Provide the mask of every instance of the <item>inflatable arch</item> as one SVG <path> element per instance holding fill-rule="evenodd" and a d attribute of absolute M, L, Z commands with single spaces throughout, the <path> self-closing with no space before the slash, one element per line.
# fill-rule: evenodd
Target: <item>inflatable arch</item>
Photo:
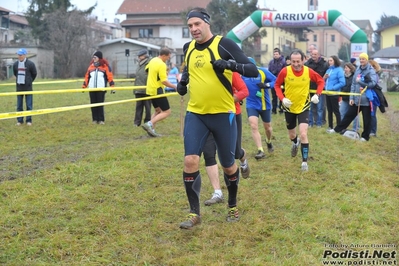
<path fill-rule="evenodd" d="M 299 13 L 287 13 L 271 11 L 257 10 L 248 17 L 229 32 L 226 37 L 231 39 L 241 47 L 241 42 L 262 27 L 304 27 L 332 26 L 336 29 L 343 35 L 351 41 L 351 57 L 359 58 L 360 53 L 367 52 L 367 45 L 368 41 L 367 36 L 363 31 L 340 12 L 336 10 L 320 11 L 311 11 Z"/>

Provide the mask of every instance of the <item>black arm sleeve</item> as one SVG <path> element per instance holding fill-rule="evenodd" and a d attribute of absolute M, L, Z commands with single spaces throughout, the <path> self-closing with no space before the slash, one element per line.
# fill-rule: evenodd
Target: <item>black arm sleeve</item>
<path fill-rule="evenodd" d="M 250 62 L 248 58 L 241 49 L 235 42 L 230 39 L 223 37 L 219 44 L 219 53 L 222 59 L 226 60 L 234 60 L 237 64 L 235 71 L 246 77 L 258 77 L 258 71 L 257 66 Z"/>

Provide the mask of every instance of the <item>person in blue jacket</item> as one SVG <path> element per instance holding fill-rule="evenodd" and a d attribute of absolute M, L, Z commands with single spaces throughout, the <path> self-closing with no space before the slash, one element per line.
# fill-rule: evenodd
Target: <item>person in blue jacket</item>
<path fill-rule="evenodd" d="M 242 77 L 249 91 L 249 95 L 246 99 L 246 107 L 248 118 L 250 124 L 252 137 L 257 147 L 257 153 L 254 157 L 258 160 L 264 158 L 265 154 L 262 145 L 262 140 L 258 128 L 258 120 L 260 115 L 266 135 L 266 139 L 265 139 L 268 150 L 270 153 L 274 151 L 273 145 L 271 141 L 272 139 L 271 111 L 272 107 L 269 90 L 274 88 L 274 85 L 276 78 L 270 71 L 263 67 L 258 67 L 259 74 L 256 78 L 252 78 L 243 76 Z M 255 60 L 249 57 L 250 61 L 256 64 Z"/>
<path fill-rule="evenodd" d="M 324 77 L 326 82 L 325 88 L 327 92 L 337 92 L 332 94 L 327 93 L 326 98 L 326 102 L 328 117 L 328 123 L 329 129 L 333 129 L 333 113 L 336 118 L 336 125 L 340 124 L 341 118 L 339 108 L 339 94 L 338 94 L 345 85 L 345 78 L 343 69 L 340 67 L 341 63 L 337 56 L 334 55 L 328 58 L 329 67 Z"/>

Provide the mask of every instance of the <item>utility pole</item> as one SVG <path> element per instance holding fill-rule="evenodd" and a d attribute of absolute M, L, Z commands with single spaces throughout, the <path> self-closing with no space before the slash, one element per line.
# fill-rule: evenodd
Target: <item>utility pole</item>
<path fill-rule="evenodd" d="M 129 49 L 125 49 L 125 54 L 127 62 L 127 74 L 126 78 L 129 78 L 129 73 L 128 75 L 129 71 L 129 61 L 130 51 Z"/>

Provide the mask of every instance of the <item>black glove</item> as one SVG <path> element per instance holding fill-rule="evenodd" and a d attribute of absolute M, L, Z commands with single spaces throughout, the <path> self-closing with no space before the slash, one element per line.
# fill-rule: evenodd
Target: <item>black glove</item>
<path fill-rule="evenodd" d="M 270 84 L 268 83 L 266 83 L 266 84 L 261 82 L 257 84 L 258 87 L 262 89 L 269 88 L 270 88 Z"/>
<path fill-rule="evenodd" d="M 213 69 L 217 72 L 223 73 L 225 69 L 228 69 L 232 71 L 236 69 L 236 62 L 231 60 L 227 61 L 222 59 L 219 59 L 215 61 L 211 61 L 212 66 L 213 64 Z"/>
<path fill-rule="evenodd" d="M 116 91 L 115 90 L 111 90 L 111 94 L 115 94 Z"/>
<path fill-rule="evenodd" d="M 184 81 L 182 81 L 178 83 L 177 86 L 177 92 L 180 94 L 178 95 L 184 96 L 187 92 L 187 83 Z"/>

